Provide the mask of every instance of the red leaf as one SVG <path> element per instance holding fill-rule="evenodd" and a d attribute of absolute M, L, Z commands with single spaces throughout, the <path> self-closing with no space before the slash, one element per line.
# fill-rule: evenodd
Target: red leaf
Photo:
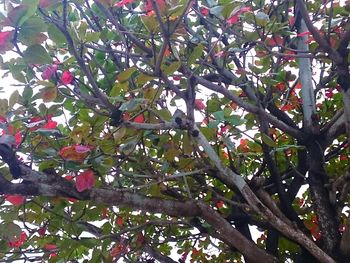
<path fill-rule="evenodd" d="M 297 199 L 299 206 L 302 207 L 304 205 L 305 201 L 303 198 L 298 198 L 300 199 Z"/>
<path fill-rule="evenodd" d="M 43 125 L 44 130 L 45 129 L 55 129 L 57 127 L 57 123 L 56 121 L 52 121 L 50 118 L 50 121 L 49 119 L 45 125 Z"/>
<path fill-rule="evenodd" d="M 78 200 L 77 199 L 73 198 L 65 198 L 70 202 L 74 203 Z"/>
<path fill-rule="evenodd" d="M 343 154 L 339 156 L 340 161 L 345 161 L 349 158 L 348 157 L 347 155 L 343 155 Z"/>
<path fill-rule="evenodd" d="M 76 177 L 76 188 L 78 192 L 81 192 L 85 190 L 91 189 L 95 184 L 95 179 L 94 174 L 92 170 L 86 170 Z"/>
<path fill-rule="evenodd" d="M 57 246 L 54 244 L 45 244 L 44 247 L 44 249 L 48 250 L 52 250 L 57 249 Z"/>
<path fill-rule="evenodd" d="M 26 198 L 24 196 L 18 195 L 7 195 L 9 196 L 5 197 L 5 200 L 16 206 L 19 206 L 23 204 Z"/>
<path fill-rule="evenodd" d="M 137 117 L 135 117 L 133 121 L 137 123 L 144 123 L 145 119 L 144 121 L 144 117 L 143 114 L 138 115 Z"/>
<path fill-rule="evenodd" d="M 245 139 L 240 139 L 240 145 L 243 146 L 247 146 L 247 140 Z"/>
<path fill-rule="evenodd" d="M 268 37 L 267 39 L 266 37 L 266 41 L 267 45 L 272 46 L 283 45 L 284 43 L 284 39 L 280 36 L 273 36 L 272 38 Z"/>
<path fill-rule="evenodd" d="M 45 244 L 44 247 L 45 250 L 53 250 L 57 249 L 57 245 L 53 244 Z"/>
<path fill-rule="evenodd" d="M 7 123 L 7 122 L 6 118 L 0 115 L 0 123 Z"/>
<path fill-rule="evenodd" d="M 239 19 L 238 15 L 234 15 L 230 17 L 227 21 L 228 24 L 234 24 L 238 22 L 239 20 Z"/>
<path fill-rule="evenodd" d="M 165 57 L 169 57 L 171 54 L 171 52 L 168 46 L 166 50 L 165 49 L 164 55 Z"/>
<path fill-rule="evenodd" d="M 200 99 L 195 99 L 195 109 L 200 110 L 204 110 L 206 107 L 202 100 Z"/>
<path fill-rule="evenodd" d="M 228 20 L 227 18 L 227 23 L 232 25 L 233 24 L 237 23 L 239 20 L 239 16 L 244 13 L 251 11 L 251 7 L 247 7 L 243 6 L 239 8 L 236 8 L 231 14 L 231 16 Z"/>
<path fill-rule="evenodd" d="M 153 11 L 153 6 L 151 0 L 147 0 L 144 9 L 147 13 L 147 16 L 153 16 L 155 13 L 154 9 Z M 164 13 L 166 9 L 166 1 L 164 0 L 156 0 L 156 2 L 161 13 Z"/>
<path fill-rule="evenodd" d="M 69 181 L 72 181 L 74 178 L 74 176 L 70 175 L 66 175 L 64 178 Z"/>
<path fill-rule="evenodd" d="M 38 234 L 41 236 L 45 236 L 47 228 L 45 227 L 41 227 L 40 229 L 39 227 Z"/>
<path fill-rule="evenodd" d="M 242 152 L 247 153 L 245 152 L 249 152 L 249 148 L 247 142 L 247 140 L 245 139 L 241 139 L 240 142 L 240 146 L 239 144 L 238 149 Z"/>
<path fill-rule="evenodd" d="M 70 71 L 64 71 L 61 77 L 61 82 L 66 85 L 71 83 L 72 82 L 74 78 Z"/>
<path fill-rule="evenodd" d="M 137 247 L 141 247 L 143 244 L 145 240 L 145 239 L 142 233 L 138 233 L 137 235 L 136 244 Z"/>
<path fill-rule="evenodd" d="M 134 2 L 134 0 L 123 0 L 119 2 L 114 5 L 114 6 L 118 7 L 122 7 L 126 5 L 130 4 Z"/>
<path fill-rule="evenodd" d="M 123 218 L 120 216 L 119 215 L 116 221 L 116 222 L 118 226 L 122 226 L 123 224 Z"/>
<path fill-rule="evenodd" d="M 130 113 L 126 112 L 124 112 L 122 117 L 123 121 L 127 121 L 130 120 L 131 116 Z"/>
<path fill-rule="evenodd" d="M 21 144 L 22 140 L 22 134 L 19 130 L 15 135 L 14 138 L 15 136 L 15 146 L 17 147 Z"/>
<path fill-rule="evenodd" d="M 127 252 L 127 249 L 125 245 L 121 243 L 119 243 L 115 245 L 110 252 L 110 255 L 113 257 L 117 257 L 121 255 L 123 253 Z"/>
<path fill-rule="evenodd" d="M 334 94 L 332 89 L 327 89 L 325 92 L 325 96 L 328 98 L 331 98 L 335 95 Z"/>
<path fill-rule="evenodd" d="M 23 245 L 25 241 L 27 238 L 27 236 L 25 232 L 22 232 L 21 235 L 18 240 L 12 242 L 8 242 L 8 246 L 16 248 L 18 248 Z"/>
<path fill-rule="evenodd" d="M 216 203 L 216 207 L 219 209 L 223 207 L 224 205 L 224 201 L 220 200 L 222 201 L 220 201 Z"/>
<path fill-rule="evenodd" d="M 194 248 L 192 250 L 192 256 L 194 257 L 198 257 L 200 255 L 201 251 Z"/>
<path fill-rule="evenodd" d="M 285 90 L 286 86 L 285 83 L 281 82 L 277 84 L 275 85 L 277 86 L 275 86 L 277 90 L 281 91 Z"/>
<path fill-rule="evenodd" d="M 103 208 L 102 213 L 102 219 L 104 219 L 108 218 L 108 210 L 109 212 L 108 208 Z"/>
<path fill-rule="evenodd" d="M 287 104 L 281 107 L 282 112 L 283 111 L 289 111 L 293 109 L 293 106 L 291 104 Z"/>
<path fill-rule="evenodd" d="M 89 154 L 86 152 L 81 153 L 76 151 L 76 146 L 65 146 L 67 147 L 63 147 L 59 152 L 59 154 L 63 159 L 80 162 L 84 160 L 87 156 Z"/>

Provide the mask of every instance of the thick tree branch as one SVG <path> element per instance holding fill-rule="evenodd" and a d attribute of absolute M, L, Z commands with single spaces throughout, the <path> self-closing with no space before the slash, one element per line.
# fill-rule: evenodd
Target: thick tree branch
<path fill-rule="evenodd" d="M 209 158 L 223 175 L 225 175 L 233 180 L 238 189 L 247 202 L 252 208 L 256 212 L 269 221 L 272 226 L 282 233 L 287 237 L 295 241 L 301 245 L 305 248 L 314 256 L 321 262 L 336 262 L 323 251 L 311 240 L 300 230 L 295 228 L 291 222 L 286 222 L 281 219 L 271 212 L 257 197 L 252 191 L 247 184 L 243 178 L 239 175 L 235 173 L 223 164 L 220 159 L 207 140 L 197 127 L 193 127 L 198 131 L 198 134 L 195 139 L 199 145 L 203 147 Z M 194 130 L 190 133 L 194 134 Z"/>
<path fill-rule="evenodd" d="M 302 88 L 301 89 L 301 94 L 303 103 L 302 104 L 303 111 L 304 123 L 303 122 L 304 127 L 308 133 L 319 134 L 319 127 L 316 116 L 316 108 L 314 90 L 312 81 L 311 62 L 309 58 L 299 58 L 299 77 Z M 307 42 L 307 35 L 299 37 L 298 42 L 298 49 L 304 52 L 309 50 Z M 303 18 L 301 18 L 300 25 L 298 29 L 298 33 L 301 34 L 308 31 Z"/>
<path fill-rule="evenodd" d="M 313 23 L 310 19 L 309 14 L 306 8 L 306 6 L 303 0 L 296 0 L 297 2 L 297 8 L 301 15 L 303 20 L 304 20 L 306 25 L 308 29 L 311 33 L 316 41 L 324 51 L 328 53 L 332 60 L 334 60 L 337 64 L 342 62 L 344 60 L 343 59 L 330 45 L 320 34 L 317 28 L 314 27 Z"/>

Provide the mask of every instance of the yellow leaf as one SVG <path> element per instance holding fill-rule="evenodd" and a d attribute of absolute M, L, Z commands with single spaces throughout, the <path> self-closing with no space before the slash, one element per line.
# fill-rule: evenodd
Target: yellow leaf
<path fill-rule="evenodd" d="M 57 95 L 57 88 L 55 87 L 48 87 L 40 90 L 41 96 L 42 99 L 45 103 L 54 101 L 56 99 Z"/>

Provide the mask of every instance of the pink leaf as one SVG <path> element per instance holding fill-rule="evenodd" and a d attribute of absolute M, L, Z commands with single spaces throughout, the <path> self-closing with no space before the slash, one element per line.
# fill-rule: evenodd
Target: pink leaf
<path fill-rule="evenodd" d="M 13 31 L 6 31 L 4 32 L 0 32 L 0 46 L 5 44 L 9 39 L 9 38 Z"/>
<path fill-rule="evenodd" d="M 54 65 L 51 65 L 45 69 L 41 75 L 41 76 L 43 80 L 47 80 L 51 78 L 57 71 L 58 67 L 56 64 L 52 64 Z"/>
<path fill-rule="evenodd" d="M 311 33 L 308 31 L 307 31 L 297 34 L 297 37 L 301 37 L 309 35 Z"/>
<path fill-rule="evenodd" d="M 234 15 L 230 17 L 227 21 L 227 23 L 232 25 L 233 24 L 237 23 L 239 20 L 238 15 Z"/>
<path fill-rule="evenodd" d="M 91 147 L 90 146 L 80 145 L 75 145 L 74 148 L 77 153 L 85 153 L 90 151 L 91 149 Z"/>
<path fill-rule="evenodd" d="M 95 184 L 95 179 L 94 174 L 92 170 L 86 170 L 76 177 L 76 188 L 78 192 L 81 192 L 85 190 L 91 189 Z"/>
<path fill-rule="evenodd" d="M 70 71 L 64 71 L 61 77 L 61 82 L 66 85 L 71 83 L 72 82 L 74 78 Z"/>
<path fill-rule="evenodd" d="M 204 16 L 208 16 L 209 14 L 209 9 L 205 7 L 201 7 L 203 8 L 200 8 L 200 13 Z"/>
<path fill-rule="evenodd" d="M 3 31 L 5 32 L 0 32 L 0 50 L 2 51 L 6 51 L 11 49 L 11 43 L 10 39 L 14 31 Z"/>

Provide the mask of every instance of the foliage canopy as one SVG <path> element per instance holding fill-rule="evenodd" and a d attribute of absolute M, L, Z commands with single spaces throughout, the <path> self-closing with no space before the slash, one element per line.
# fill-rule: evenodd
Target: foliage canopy
<path fill-rule="evenodd" d="M 350 76 L 349 71 L 350 1 L 296 1 L 164 0 L 39 0 L 3 0 L 7 10 L 1 17 L 0 47 L 2 68 L 24 87 L 6 99 L 0 99 L 0 154 L 1 158 L 0 191 L 2 195 L 0 210 L 0 257 L 4 260 L 22 260 L 58 262 L 115 262 L 122 258 L 126 262 L 348 262 L 350 257 L 349 200 Z"/>

